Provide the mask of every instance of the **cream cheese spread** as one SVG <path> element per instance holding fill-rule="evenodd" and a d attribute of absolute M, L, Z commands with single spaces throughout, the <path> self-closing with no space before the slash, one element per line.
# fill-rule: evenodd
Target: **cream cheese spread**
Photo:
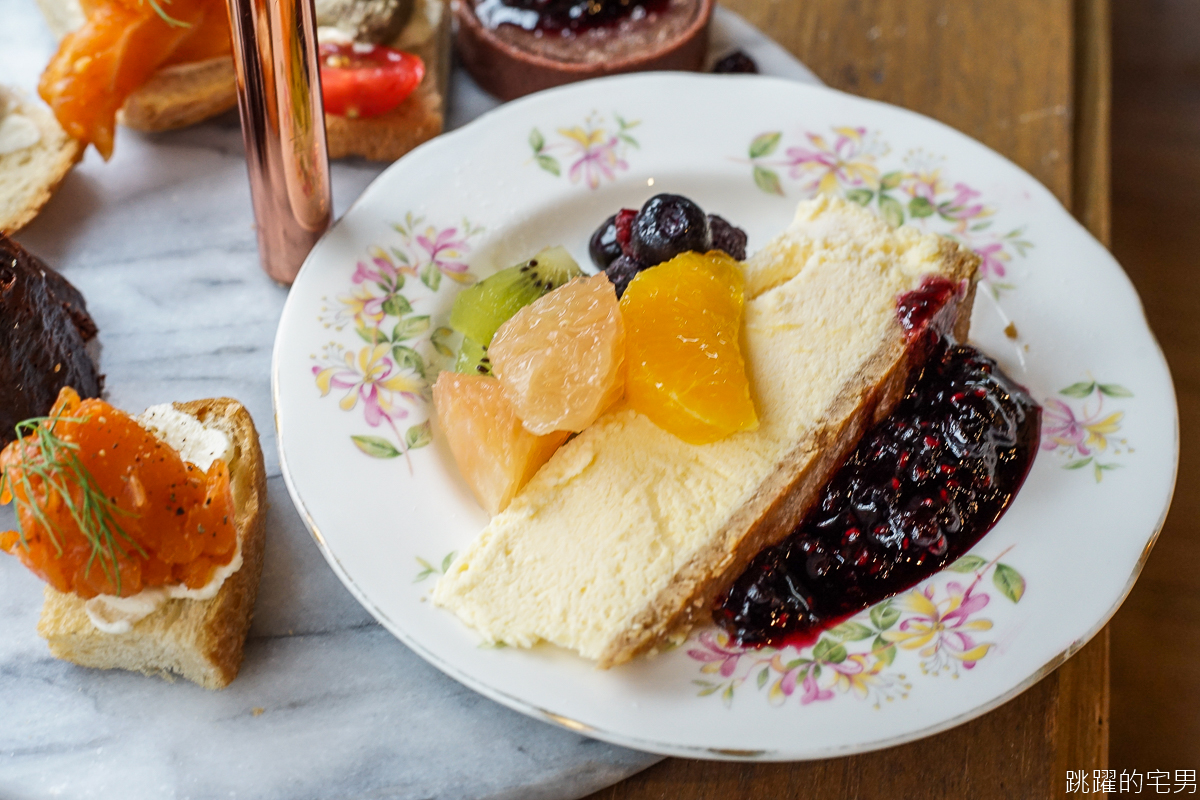
<path fill-rule="evenodd" d="M 352 35 L 334 26 L 318 26 L 317 31 L 318 44 L 353 44 L 354 42 Z"/>
<path fill-rule="evenodd" d="M 227 578 L 242 567 L 241 540 L 230 563 L 217 568 L 207 584 L 195 590 L 182 585 L 149 588 L 129 597 L 99 595 L 84 603 L 85 612 L 95 627 L 102 632 L 114 634 L 126 633 L 140 620 L 171 599 L 207 600 L 215 596 Z M 229 461 L 232 455 L 232 443 L 228 436 L 218 428 L 205 425 L 194 417 L 179 411 L 170 403 L 150 407 L 136 418 L 140 425 L 151 430 L 172 448 L 178 451 L 183 459 L 206 471 L 217 458 Z"/>
<path fill-rule="evenodd" d="M 26 149 L 37 145 L 41 139 L 41 133 L 35 122 L 27 116 L 17 111 L 18 104 L 17 99 L 10 91 L 0 85 L 0 156 Z"/>

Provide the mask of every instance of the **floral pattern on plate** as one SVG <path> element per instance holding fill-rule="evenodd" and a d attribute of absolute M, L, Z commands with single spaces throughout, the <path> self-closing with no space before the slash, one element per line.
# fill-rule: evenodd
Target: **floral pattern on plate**
<path fill-rule="evenodd" d="M 592 190 L 599 188 L 603 180 L 615 181 L 618 173 L 630 169 L 625 157 L 630 148 L 638 149 L 640 145 L 630 133 L 641 121 L 627 121 L 620 114 L 613 113 L 615 128 L 607 126 L 603 117 L 593 112 L 581 125 L 556 129 L 557 141 L 549 142 L 538 127 L 532 128 L 528 138 L 533 160 L 541 169 L 557 177 L 561 177 L 563 170 L 562 160 L 568 162 L 567 173 L 570 183 L 584 183 Z"/>
<path fill-rule="evenodd" d="M 350 345 L 334 340 L 323 346 L 319 354 L 313 354 L 311 370 L 322 397 L 340 392 L 339 408 L 350 413 L 361 406 L 364 423 L 381 433 L 351 435 L 352 444 L 368 456 L 385 459 L 407 456 L 410 450 L 427 446 L 432 438 L 428 418 L 410 423 L 410 414 L 423 414 L 430 395 L 430 381 L 455 353 L 449 342 L 454 333 L 447 327 L 433 327 L 427 307 L 447 286 L 454 292 L 476 281 L 465 261 L 472 240 L 484 230 L 464 218 L 458 226 L 435 226 L 409 212 L 403 222 L 391 225 L 398 239 L 386 247 L 371 245 L 365 259 L 357 260 L 347 292 L 325 300 L 318 317 L 325 327 L 339 333 L 350 327 L 361 341 Z"/>
<path fill-rule="evenodd" d="M 790 179 L 799 182 L 801 195 L 837 194 L 874 210 L 893 226 L 910 223 L 952 238 L 976 252 L 981 258 L 980 274 L 995 293 L 1016 287 L 1008 279 L 1008 265 L 1014 254 L 1024 257 L 1033 244 L 1025 238 L 1023 226 L 999 234 L 993 227 L 997 208 L 984 202 L 979 191 L 960 181 L 952 181 L 943 174 L 944 159 L 914 148 L 898 163 L 884 163 L 891 150 L 880 133 L 863 127 L 835 127 L 832 139 L 816 132 L 805 132 L 805 142 L 785 147 L 781 155 L 777 155 L 784 138 L 782 131 L 765 132 L 753 139 L 747 149 L 755 183 L 765 193 L 786 196 L 779 169 Z"/>
<path fill-rule="evenodd" d="M 415 559 L 421 568 L 414 579 L 413 583 L 419 583 L 424 581 L 432 575 L 444 575 L 453 561 L 457 551 L 450 551 L 442 560 L 438 566 L 419 556 L 415 557 Z"/>
<path fill-rule="evenodd" d="M 1113 439 L 1120 432 L 1125 411 L 1111 411 L 1106 413 L 1105 398 L 1133 398 L 1133 392 L 1118 384 L 1084 380 L 1059 390 L 1059 395 L 1083 401 L 1077 408 L 1055 397 L 1047 398 L 1043 405 L 1042 449 L 1053 451 L 1067 460 L 1061 466 L 1069 470 L 1081 470 L 1090 466 L 1096 482 L 1101 482 L 1105 472 L 1117 469 L 1123 465 L 1115 461 L 1104 460 L 1108 453 L 1115 456 L 1134 451 L 1125 438 Z"/>
<path fill-rule="evenodd" d="M 993 589 L 1012 603 L 1019 603 L 1025 592 L 1025 580 L 1015 568 L 999 561 L 1009 550 L 990 561 L 970 553 L 919 586 L 880 603 L 823 632 L 811 644 L 758 648 L 736 645 L 724 631 L 711 627 L 693 635 L 687 655 L 702 664 L 699 671 L 707 677 L 693 680 L 700 697 L 719 694 L 727 706 L 732 704 L 736 691 L 748 682 L 760 692 L 767 687 L 767 701 L 774 706 L 785 706 L 794 696 L 802 706 L 850 695 L 873 702 L 877 709 L 886 701 L 907 697 L 914 686 L 901 666 L 914 663 L 921 674 L 932 677 L 947 674 L 957 679 L 963 670 L 970 670 L 993 650 L 994 643 L 976 640 L 978 635 L 992 629 L 993 621 L 977 616 L 991 601 L 991 595 L 979 585 L 990 572 Z M 970 582 L 955 577 L 955 573 L 971 575 Z"/>

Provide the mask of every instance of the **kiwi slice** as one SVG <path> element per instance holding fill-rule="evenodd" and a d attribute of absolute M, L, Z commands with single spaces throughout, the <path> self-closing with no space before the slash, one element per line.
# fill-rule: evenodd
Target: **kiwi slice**
<path fill-rule="evenodd" d="M 464 337 L 453 371 L 464 374 L 491 375 L 492 371 L 486 348 L 473 340 Z"/>
<path fill-rule="evenodd" d="M 529 260 L 500 271 L 459 294 L 451 310 L 450 327 L 464 335 L 465 340 L 486 347 L 500 326 L 523 307 L 572 279 L 585 274 L 563 246 L 545 248 Z"/>

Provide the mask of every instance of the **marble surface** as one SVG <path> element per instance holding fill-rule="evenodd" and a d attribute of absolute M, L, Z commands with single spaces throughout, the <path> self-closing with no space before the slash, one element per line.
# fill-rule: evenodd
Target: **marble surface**
<path fill-rule="evenodd" d="M 468 690 L 424 663 L 375 623 L 331 573 L 290 502 L 279 471 L 273 430 L 269 375 L 272 342 L 286 293 L 259 270 L 238 119 L 233 113 L 186 130 L 151 137 L 121 129 L 113 159 L 105 165 L 91 150 L 39 217 L 16 238 L 64 274 L 83 292 L 98 326 L 109 401 L 132 411 L 160 402 L 226 395 L 240 398 L 258 423 L 269 475 L 268 543 L 263 576 L 241 676 L 217 694 L 184 682 L 86 669 L 52 659 L 36 631 L 42 585 L 12 558 L 0 557 L 0 798 L 317 798 L 574 798 L 611 784 L 653 763 L 659 757 L 613 747 L 519 715 Z M 5 25 L 0 29 L 0 81 L 31 91 L 55 46 L 31 0 L 3 0 Z M 721 9 L 714 30 L 714 54 L 742 47 L 757 57 L 764 72 L 815 82 L 810 72 L 742 20 Z M 349 160 L 333 165 L 335 210 L 342 212 L 384 166 Z M 458 73 L 454 76 L 450 125 L 462 125 L 496 104 Z M 14 524 L 11 508 L 2 508 L 0 531 Z"/>

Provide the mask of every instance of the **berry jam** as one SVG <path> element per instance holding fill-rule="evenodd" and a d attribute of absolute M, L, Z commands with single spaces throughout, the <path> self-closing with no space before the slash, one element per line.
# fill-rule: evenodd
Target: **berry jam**
<path fill-rule="evenodd" d="M 943 339 L 932 342 L 932 354 L 890 416 L 872 427 L 820 495 L 817 506 L 783 542 L 760 553 L 716 605 L 713 618 L 743 644 L 762 645 L 805 641 L 841 620 L 911 586 L 958 559 L 998 521 L 1023 482 L 1038 447 L 1041 409 L 1023 389 L 1001 372 L 996 363 L 973 348 Z M 925 328 L 954 290 L 951 283 L 933 281 L 902 299 L 899 314 L 917 331 Z"/>
<path fill-rule="evenodd" d="M 503 24 L 515 25 L 529 31 L 551 32 L 566 35 L 581 33 L 596 28 L 613 26 L 625 19 L 637 20 L 665 9 L 670 0 L 483 0 L 475 7 L 476 15 L 486 28 L 494 29 Z"/>
<path fill-rule="evenodd" d="M 906 330 L 906 338 L 910 341 L 931 326 L 940 334 L 944 334 L 952 322 L 952 316 L 956 309 L 955 304 L 948 302 L 957 292 L 956 286 L 944 277 L 928 274 L 917 289 L 905 293 L 897 299 L 897 313 L 900 324 Z"/>

